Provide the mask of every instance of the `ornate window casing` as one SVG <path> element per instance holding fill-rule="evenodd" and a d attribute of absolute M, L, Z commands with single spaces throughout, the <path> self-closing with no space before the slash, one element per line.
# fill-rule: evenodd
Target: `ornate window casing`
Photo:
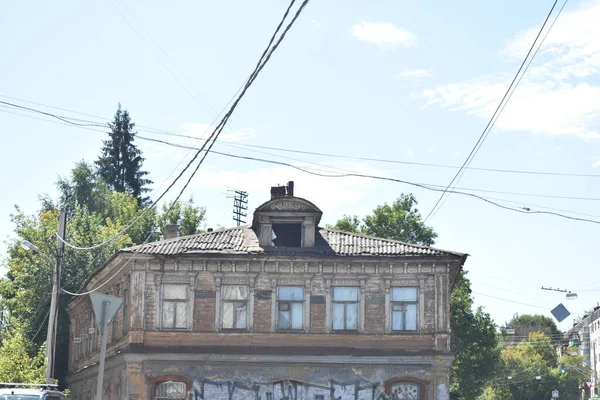
<path fill-rule="evenodd" d="M 419 277 L 417 278 L 393 279 L 385 279 L 384 283 L 385 301 L 385 333 L 415 333 L 422 332 L 424 328 L 424 301 L 425 283 L 426 277 Z"/>
<path fill-rule="evenodd" d="M 195 276 L 189 276 L 186 274 L 165 274 L 156 277 L 156 283 L 158 287 L 157 306 L 158 314 L 156 320 L 157 328 L 163 330 L 193 330 L 193 315 L 194 309 L 193 292 L 196 286 Z"/>
<path fill-rule="evenodd" d="M 152 379 L 152 400 L 188 400 L 188 393 L 191 389 L 191 382 L 186 378 L 178 376 L 163 376 Z"/>
<path fill-rule="evenodd" d="M 360 333 L 364 332 L 365 285 L 365 279 L 325 279 L 326 299 L 326 332 L 342 332 L 347 331 Z"/>
<path fill-rule="evenodd" d="M 219 331 L 251 331 L 253 326 L 254 302 L 255 276 L 217 276 L 215 278 L 216 296 L 215 325 Z"/>
<path fill-rule="evenodd" d="M 123 292 L 122 316 L 122 333 L 125 334 L 128 332 L 129 326 L 129 293 L 128 289 L 124 289 Z"/>
<path fill-rule="evenodd" d="M 385 385 L 386 394 L 389 396 L 391 400 L 421 400 L 425 399 L 425 382 L 421 380 L 411 377 L 401 377 L 388 380 Z"/>
<path fill-rule="evenodd" d="M 316 239 L 316 232 L 322 213 L 315 205 L 304 199 L 293 197 L 278 197 L 270 200 L 257 208 L 254 217 L 253 228 L 256 232 L 259 239 L 259 245 L 264 248 L 267 247 L 314 247 Z"/>
<path fill-rule="evenodd" d="M 305 330 L 305 297 L 306 299 L 305 291 L 303 286 L 279 286 L 277 289 L 277 330 Z"/>
<path fill-rule="evenodd" d="M 390 302 L 391 330 L 395 332 L 402 331 L 417 331 L 419 326 L 418 297 L 418 287 L 392 287 L 390 292 Z"/>

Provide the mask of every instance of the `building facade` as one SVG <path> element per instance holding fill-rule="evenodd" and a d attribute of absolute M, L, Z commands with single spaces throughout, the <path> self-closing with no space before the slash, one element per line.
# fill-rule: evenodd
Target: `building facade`
<path fill-rule="evenodd" d="M 293 184 L 272 188 L 271 199 L 256 209 L 252 225 L 174 238 L 120 250 L 87 281 L 86 292 L 102 285 L 102 292 L 125 299 L 109 328 L 103 399 L 312 400 L 373 400 L 392 399 L 449 400 L 449 377 L 451 361 L 449 296 L 466 258 L 464 254 L 318 227 L 322 213 L 313 203 L 293 195 Z M 67 385 L 76 400 L 94 398 L 100 343 L 89 298 L 81 296 L 69 305 L 71 344 Z"/>

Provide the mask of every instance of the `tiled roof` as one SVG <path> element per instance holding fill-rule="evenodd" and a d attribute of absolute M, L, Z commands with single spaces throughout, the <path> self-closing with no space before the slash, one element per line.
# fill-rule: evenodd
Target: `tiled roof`
<path fill-rule="evenodd" d="M 143 254 L 166 255 L 191 254 L 256 254 L 272 252 L 276 249 L 264 249 L 258 246 L 258 239 L 251 227 L 248 225 L 224 230 L 174 238 L 123 249 L 124 252 L 135 252 Z M 320 228 L 316 239 L 315 252 L 322 255 L 395 257 L 396 256 L 447 256 L 462 257 L 466 254 L 437 249 L 430 247 L 410 244 L 402 242 L 324 228 Z M 281 253 L 291 252 L 292 249 L 281 249 Z M 310 249 L 302 249 L 304 253 L 310 253 Z"/>

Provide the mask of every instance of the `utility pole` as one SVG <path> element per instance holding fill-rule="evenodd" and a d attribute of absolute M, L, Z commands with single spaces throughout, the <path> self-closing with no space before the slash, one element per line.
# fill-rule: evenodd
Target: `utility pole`
<path fill-rule="evenodd" d="M 58 315 L 59 283 L 61 264 L 64 251 L 64 243 L 66 227 L 66 220 L 67 214 L 65 210 L 61 210 L 59 219 L 57 253 L 56 254 L 56 262 L 53 269 L 52 278 L 52 292 L 51 303 L 49 313 L 49 323 L 47 332 L 46 349 L 46 384 L 54 384 L 54 369 L 55 359 L 56 337 L 57 323 Z"/>
<path fill-rule="evenodd" d="M 247 206 L 248 202 L 247 197 L 248 199 L 248 193 L 244 191 L 238 190 L 228 190 L 228 192 L 234 193 L 234 196 L 227 196 L 234 199 L 233 212 L 233 220 L 237 222 L 237 227 L 246 222 L 243 218 L 247 216 L 245 211 L 249 208 Z"/>

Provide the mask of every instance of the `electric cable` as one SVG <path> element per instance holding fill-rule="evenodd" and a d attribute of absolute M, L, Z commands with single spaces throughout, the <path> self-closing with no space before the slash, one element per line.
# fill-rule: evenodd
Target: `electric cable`
<path fill-rule="evenodd" d="M 433 207 L 423 221 L 425 223 L 436 209 L 454 182 L 459 176 L 470 160 L 475 154 L 478 149 L 483 143 L 487 137 L 489 129 L 497 114 L 499 114 L 501 107 L 505 100 L 507 98 L 521 71 L 525 65 L 528 59 L 547 23 L 558 1 L 559 0 L 555 0 L 542 26 L 538 32 L 536 37 L 508 88 L 480 136 L 462 165 L 440 196 Z"/>
<path fill-rule="evenodd" d="M 181 196 L 188 186 L 214 144 L 215 141 L 223 130 L 230 117 L 245 94 L 281 43 L 304 9 L 310 0 L 304 0 L 278 39 L 275 42 L 276 33 L 283 24 L 284 20 L 279 24 L 278 29 L 271 39 L 269 44 L 274 43 L 272 46 L 267 47 L 243 88 L 229 109 L 208 139 L 204 143 L 187 165 L 161 195 L 143 212 L 129 224 L 119 232 L 103 242 L 93 246 L 85 247 L 76 246 L 59 238 L 66 246 L 79 250 L 89 250 L 103 246 L 111 242 L 128 230 L 140 220 L 151 208 L 155 207 L 158 203 L 170 190 L 190 167 L 208 144 L 208 148 L 176 198 L 175 203 Z M 292 0 L 292 5 L 295 1 L 296 0 Z"/>
<path fill-rule="evenodd" d="M 271 150 L 283 152 L 310 155 L 361 161 L 369 161 L 381 163 L 408 165 L 437 168 L 460 169 L 460 166 L 444 164 L 405 161 L 401 160 L 346 155 L 335 153 L 317 152 L 270 146 L 265 146 L 252 144 L 226 141 L 221 139 L 216 143 L 219 145 L 224 145 Z M 509 169 L 474 167 L 465 167 L 465 169 L 476 171 L 503 173 L 526 175 L 557 176 L 571 177 L 600 178 L 600 174 L 589 174 L 573 173 L 553 171 L 544 171 Z M 160 129 L 148 127 L 136 123 L 136 128 L 141 132 L 156 134 L 195 140 L 202 139 L 202 137 L 180 134 Z M 104 122 L 110 122 L 109 119 L 68 109 L 8 96 L 0 95 L 1 97 L 45 107 L 100 119 Z M 45 114 L 56 119 L 62 118 L 89 123 L 90 125 L 98 122 L 57 115 L 50 113 Z M 12 114 L 48 122 L 55 122 L 39 118 L 36 118 L 23 114 L 12 113 Z M 43 113 L 39 110 L 30 108 L 29 111 Z M 90 130 L 104 133 L 104 131 L 91 129 Z M 106 125 L 97 125 L 104 127 Z"/>

